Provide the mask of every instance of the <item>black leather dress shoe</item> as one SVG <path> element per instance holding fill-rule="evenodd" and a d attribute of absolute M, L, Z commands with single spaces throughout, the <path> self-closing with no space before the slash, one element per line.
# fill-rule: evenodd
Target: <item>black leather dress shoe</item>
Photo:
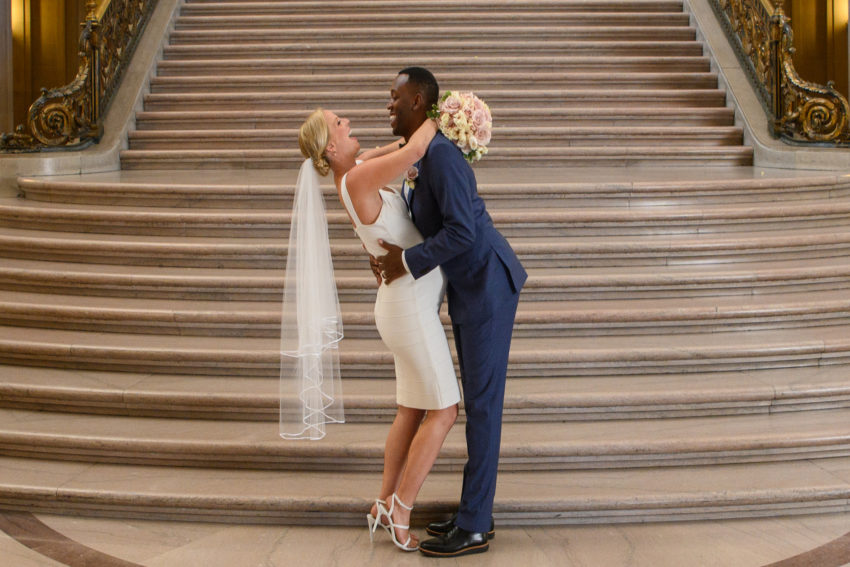
<path fill-rule="evenodd" d="M 433 522 L 427 525 L 426 530 L 427 533 L 432 536 L 442 536 L 446 534 L 454 528 L 457 514 L 454 514 L 450 519 L 439 522 Z M 488 540 L 492 540 L 495 536 L 494 519 L 491 517 L 490 529 L 487 533 Z"/>
<path fill-rule="evenodd" d="M 464 555 L 486 552 L 489 548 L 489 541 L 486 533 L 470 532 L 455 526 L 445 536 L 429 539 L 420 543 L 419 549 L 422 554 L 431 557 L 456 557 Z"/>

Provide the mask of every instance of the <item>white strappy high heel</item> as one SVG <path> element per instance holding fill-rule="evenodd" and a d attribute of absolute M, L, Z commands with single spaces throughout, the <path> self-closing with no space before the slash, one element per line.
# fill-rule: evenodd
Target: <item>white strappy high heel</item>
<path fill-rule="evenodd" d="M 377 517 L 371 515 L 371 511 L 366 515 L 370 538 L 370 542 L 373 542 L 375 533 L 378 527 L 381 527 L 389 533 L 390 531 L 390 525 L 382 523 L 380 520 L 383 515 L 386 515 L 386 501 L 377 498 L 375 502 L 377 511 L 376 510 Z"/>
<path fill-rule="evenodd" d="M 396 504 L 408 511 L 412 511 L 413 507 L 404 504 L 394 492 L 390 499 L 391 503 L 389 509 L 384 508 L 383 512 L 379 511 L 379 515 L 385 512 L 389 523 L 388 530 L 395 545 L 404 551 L 415 551 L 419 549 L 418 545 L 411 547 L 412 538 L 409 531 L 409 525 L 401 525 L 393 523 L 392 513 Z M 407 539 L 403 544 L 399 541 L 395 531 L 396 528 L 401 529 L 408 530 L 408 535 Z"/>

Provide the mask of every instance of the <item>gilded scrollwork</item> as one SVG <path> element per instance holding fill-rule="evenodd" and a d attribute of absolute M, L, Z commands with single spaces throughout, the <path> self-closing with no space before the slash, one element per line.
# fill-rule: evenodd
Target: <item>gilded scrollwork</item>
<path fill-rule="evenodd" d="M 26 122 L 18 126 L 14 133 L 0 135 L 0 151 L 13 152 L 29 152 L 55 148 L 78 148 L 97 141 L 101 134 L 103 116 L 144 27 L 157 0 L 112 0 L 99 18 L 96 14 L 97 2 L 89 0 L 87 7 L 88 11 L 80 39 L 80 66 L 75 79 L 68 85 L 53 89 L 42 89 L 42 94 L 29 108 Z"/>
<path fill-rule="evenodd" d="M 849 107 L 847 100 L 830 83 L 825 86 L 806 81 L 799 76 L 793 64 L 793 33 L 789 18 L 785 15 L 781 0 L 712 0 L 712 6 L 736 49 L 743 65 L 760 95 L 766 111 L 771 117 L 772 132 L 774 136 L 793 143 L 813 143 L 835 145 L 850 145 Z"/>
<path fill-rule="evenodd" d="M 761 0 L 712 0 L 712 6 L 732 43 L 745 70 L 758 90 L 766 109 L 772 108 L 773 96 L 771 87 L 774 83 L 775 66 L 772 59 L 770 13 Z"/>
<path fill-rule="evenodd" d="M 850 106 L 845 98 L 836 90 L 831 82 L 824 86 L 803 80 L 798 74 L 793 64 L 793 32 L 787 18 L 780 11 L 775 17 L 780 37 L 778 55 L 780 70 L 780 87 L 782 95 L 774 125 L 775 134 L 795 142 L 815 142 L 841 144 L 850 144 L 850 130 L 848 130 L 848 116 L 850 116 Z"/>

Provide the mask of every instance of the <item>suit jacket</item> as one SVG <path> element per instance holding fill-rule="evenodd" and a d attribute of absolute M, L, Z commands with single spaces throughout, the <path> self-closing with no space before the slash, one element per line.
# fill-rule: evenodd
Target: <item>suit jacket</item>
<path fill-rule="evenodd" d="M 418 165 L 419 173 L 410 201 L 413 222 L 426 240 L 422 243 L 405 250 L 405 260 L 414 278 L 418 278 L 440 265 L 447 276 L 447 295 L 450 315 L 454 323 L 477 320 L 485 321 L 498 309 L 507 294 L 518 294 L 527 278 L 527 274 L 507 241 L 495 228 L 482 200 L 478 194 L 476 180 L 472 169 L 458 148 L 438 131 Z"/>

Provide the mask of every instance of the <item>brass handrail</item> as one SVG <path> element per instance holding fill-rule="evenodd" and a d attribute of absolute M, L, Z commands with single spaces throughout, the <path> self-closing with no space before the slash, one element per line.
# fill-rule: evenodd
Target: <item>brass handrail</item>
<path fill-rule="evenodd" d="M 87 14 L 83 23 L 79 45 L 80 65 L 75 79 L 68 85 L 58 88 L 41 90 L 42 94 L 29 108 L 25 124 L 18 125 L 14 133 L 0 134 L 0 152 L 32 152 L 50 149 L 80 149 L 98 141 L 102 135 L 103 117 L 155 5 L 157 0 L 112 0 L 99 8 L 96 0 L 88 0 L 86 4 Z"/>
<path fill-rule="evenodd" d="M 783 0 L 710 0 L 711 5 L 726 32 L 763 103 L 765 110 L 770 118 L 770 132 L 775 137 L 794 144 L 841 146 L 850 146 L 850 125 L 848 121 L 850 110 L 847 99 L 836 90 L 832 81 L 825 86 L 807 81 L 800 77 L 793 64 L 794 45 L 792 28 L 783 8 Z"/>

